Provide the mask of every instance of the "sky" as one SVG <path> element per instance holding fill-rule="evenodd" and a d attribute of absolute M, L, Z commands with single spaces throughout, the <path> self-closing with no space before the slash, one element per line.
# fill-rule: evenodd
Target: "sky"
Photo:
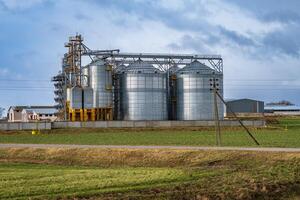
<path fill-rule="evenodd" d="M 64 44 L 70 36 L 79 33 L 83 35 L 85 44 L 92 49 L 119 49 L 123 52 L 217 54 L 223 55 L 224 63 L 224 94 L 226 99 L 245 98 L 252 98 L 269 102 L 288 100 L 296 104 L 300 104 L 300 4 L 300 0 L 151 0 L 0 0 L 0 107 L 7 108 L 12 105 L 53 105 L 53 87 L 50 79 L 61 69 L 61 59 L 66 50 Z"/>

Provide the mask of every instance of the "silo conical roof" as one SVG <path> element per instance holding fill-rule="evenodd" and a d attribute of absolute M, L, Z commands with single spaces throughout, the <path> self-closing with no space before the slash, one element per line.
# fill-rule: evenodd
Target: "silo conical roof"
<path fill-rule="evenodd" d="M 156 68 L 152 65 L 141 60 L 139 60 L 132 63 L 126 67 L 125 72 L 138 73 L 163 73 L 162 71 Z"/>
<path fill-rule="evenodd" d="M 102 59 L 98 59 L 93 61 L 88 65 L 104 65 L 105 63 Z"/>
<path fill-rule="evenodd" d="M 176 72 L 181 74 L 184 73 L 193 73 L 198 72 L 202 74 L 211 74 L 216 71 L 215 70 L 198 61 L 196 61 L 196 60 L 192 62 L 181 69 Z"/>

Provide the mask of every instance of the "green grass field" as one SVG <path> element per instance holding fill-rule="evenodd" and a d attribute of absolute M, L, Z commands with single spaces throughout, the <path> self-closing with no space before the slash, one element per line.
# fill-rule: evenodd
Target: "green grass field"
<path fill-rule="evenodd" d="M 0 163 L 0 198 L 3 199 L 13 198 L 20 199 L 26 199 L 29 197 L 42 199 L 46 198 L 65 197 L 70 197 L 74 196 L 78 197 L 83 196 L 90 196 L 103 193 L 114 192 L 123 192 L 131 190 L 159 187 L 185 181 L 190 179 L 187 173 L 180 169 L 164 168 L 116 168 L 112 169 L 84 167 L 71 167 L 35 164 L 16 164 Z"/>
<path fill-rule="evenodd" d="M 51 134 L 31 135 L 30 133 L 26 133 L 9 135 L 0 135 L 0 143 L 23 143 L 46 144 L 79 144 L 102 145 L 173 145 L 196 146 L 211 146 L 215 145 L 215 131 L 167 131 L 123 132 L 110 132 L 106 133 L 100 132 L 99 133 L 95 130 L 89 133 L 75 134 L 69 133 L 69 131 L 65 129 L 66 133 L 60 134 Z M 273 147 L 300 147 L 300 132 L 297 130 L 281 131 L 283 130 L 254 130 L 254 135 L 262 146 Z M 246 133 L 241 130 L 234 131 L 222 131 L 222 146 L 256 146 Z"/>
<path fill-rule="evenodd" d="M 76 149 L 28 149 L 0 149 L 0 199 L 119 199 L 199 199 L 203 198 L 212 199 L 295 199 L 300 196 L 300 154 L 286 153 L 219 152 L 160 150 L 102 150 L 92 149 L 88 150 Z"/>
<path fill-rule="evenodd" d="M 33 148 L 2 148 L 0 152 L 0 199 L 123 199 L 173 199 L 287 199 L 292 200 L 300 198 L 300 153 L 285 153 L 218 151 L 176 150 L 106 149 L 47 148 L 43 149 Z M 203 128 L 170 130 L 114 129 L 67 129 L 44 131 L 39 135 L 33 135 L 29 132 L 1 132 L 0 137 L 0 143 L 91 144 L 132 145 L 177 145 L 206 146 L 215 145 L 215 133 L 213 129 Z M 269 119 L 268 128 L 255 129 L 251 130 L 262 146 L 285 147 L 300 147 L 300 118 L 295 118 Z M 222 130 L 223 146 L 254 146 L 254 144 L 241 128 L 226 128 Z"/>
<path fill-rule="evenodd" d="M 90 130 L 79 129 L 75 130 L 71 129 L 63 129 L 65 130 L 42 131 L 42 134 L 38 135 L 31 135 L 31 132 L 11 133 L 0 134 L 0 143 L 24 143 L 47 144 L 80 144 L 103 145 L 173 145 L 196 146 L 211 146 L 215 145 L 215 131 L 212 129 L 178 130 L 180 129 L 170 130 L 146 130 L 142 131 L 130 130 L 106 130 L 88 129 Z M 300 118 L 282 118 L 274 124 L 269 124 L 269 128 L 252 129 L 251 131 L 256 138 L 260 142 L 261 146 L 270 147 L 300 147 Z M 239 128 L 225 128 L 222 132 L 222 146 L 256 146 L 255 144 L 243 129 Z"/>

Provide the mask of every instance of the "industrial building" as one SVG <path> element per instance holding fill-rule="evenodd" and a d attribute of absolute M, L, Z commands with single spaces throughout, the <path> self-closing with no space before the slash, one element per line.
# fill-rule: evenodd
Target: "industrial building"
<path fill-rule="evenodd" d="M 158 121 L 173 120 L 206 120 L 223 119 L 224 115 L 224 107 L 221 101 L 216 94 L 217 93 L 223 98 L 223 61 L 220 55 L 167 54 L 122 53 L 118 50 L 91 50 L 84 44 L 81 35 L 77 35 L 74 37 L 70 37 L 65 46 L 68 50 L 62 61 L 62 69 L 60 73 L 52 79 L 54 83 L 58 113 L 61 120 L 72 121 L 96 121 L 119 120 L 139 121 L 140 120 L 154 120 Z M 91 62 L 82 67 L 82 56 L 90 58 Z"/>
<path fill-rule="evenodd" d="M 265 106 L 264 111 L 265 109 L 265 115 L 283 115 L 296 116 L 300 116 L 300 106 L 292 105 L 285 105 L 287 106 L 281 105 L 274 105 L 272 106 Z"/>
<path fill-rule="evenodd" d="M 252 99 L 237 99 L 233 100 L 227 100 L 226 103 L 229 109 L 226 109 L 226 117 L 233 117 L 233 113 L 231 112 L 234 112 L 236 116 L 241 117 L 262 117 L 264 114 L 264 103 L 265 102 Z"/>

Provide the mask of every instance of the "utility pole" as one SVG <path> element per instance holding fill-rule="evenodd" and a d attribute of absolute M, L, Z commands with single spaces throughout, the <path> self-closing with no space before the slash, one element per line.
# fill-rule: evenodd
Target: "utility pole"
<path fill-rule="evenodd" d="M 228 105 L 223 98 L 219 93 L 220 92 L 216 91 L 216 94 L 224 104 L 226 107 L 233 115 L 240 124 L 245 130 L 251 138 L 256 144 L 256 145 L 260 145 L 258 141 L 256 139 L 252 134 L 248 128 L 243 124 L 242 120 L 240 120 L 236 114 Z"/>
<path fill-rule="evenodd" d="M 218 80 L 216 79 L 215 72 L 214 73 L 214 78 L 210 80 L 212 80 L 211 86 L 212 86 L 211 90 L 213 91 L 214 101 L 214 113 L 215 123 L 216 139 L 216 144 L 217 146 L 221 146 L 221 134 L 220 125 L 219 116 L 218 107 L 217 96 L 218 88 L 219 84 L 217 82 Z"/>

